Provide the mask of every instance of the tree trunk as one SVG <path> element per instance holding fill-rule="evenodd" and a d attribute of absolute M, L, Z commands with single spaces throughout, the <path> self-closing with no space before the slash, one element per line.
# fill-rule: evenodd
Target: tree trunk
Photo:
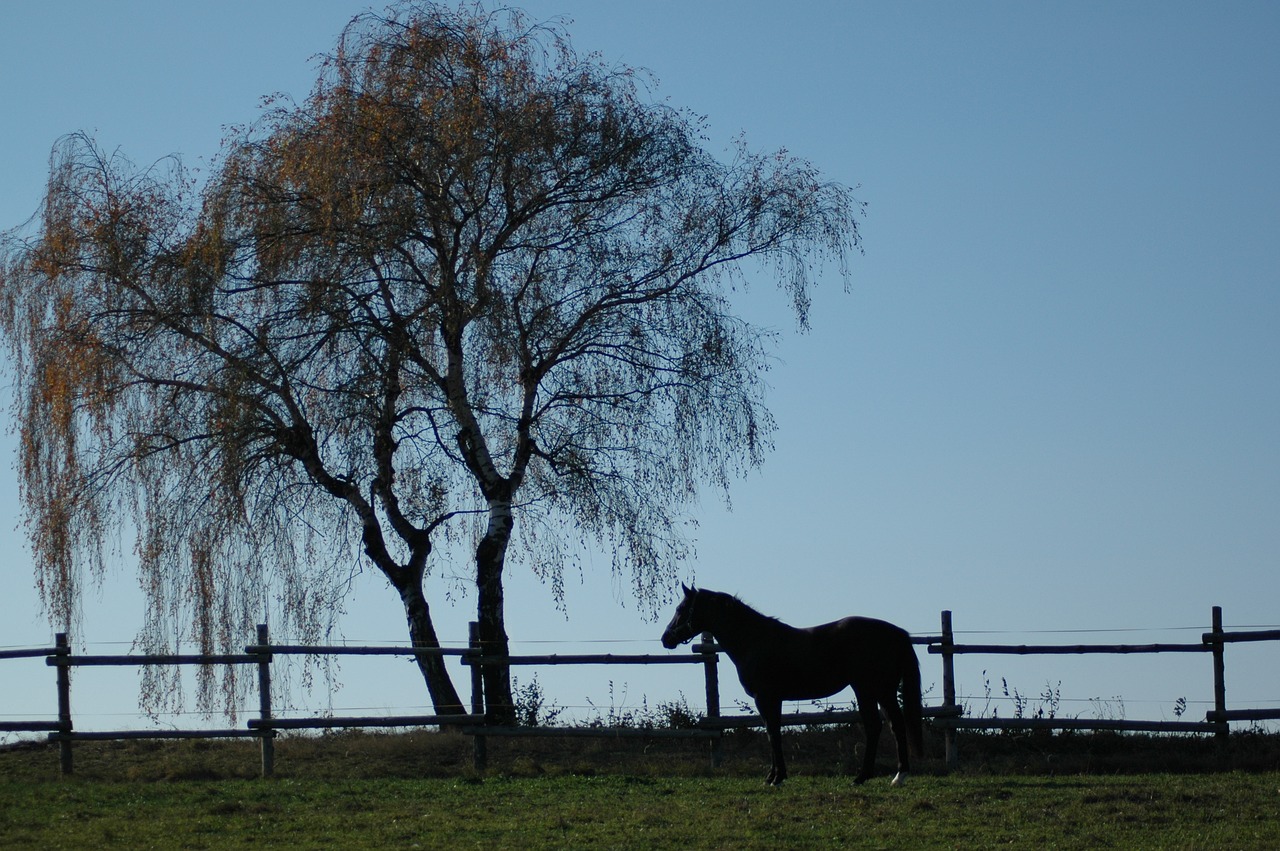
<path fill-rule="evenodd" d="M 505 628 L 503 573 L 507 548 L 513 524 L 511 505 L 507 502 L 491 502 L 489 527 L 476 549 L 479 636 L 485 656 L 509 656 L 509 643 Z M 486 666 L 484 670 L 484 685 L 487 711 L 498 723 L 514 723 L 515 716 L 509 666 Z"/>
<path fill-rule="evenodd" d="M 438 655 L 419 655 L 417 659 L 418 666 L 424 677 L 436 714 L 442 715 L 463 714 L 467 711 L 452 682 L 443 657 Z M 420 575 L 416 580 L 403 583 L 397 586 L 405 609 L 411 639 L 413 647 L 440 647 L 430 615 L 429 607 L 422 589 Z"/>

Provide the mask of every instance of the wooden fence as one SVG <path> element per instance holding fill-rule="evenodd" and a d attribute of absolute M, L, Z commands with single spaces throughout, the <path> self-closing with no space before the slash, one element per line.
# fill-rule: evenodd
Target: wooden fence
<path fill-rule="evenodd" d="M 73 769 L 72 744 L 77 741 L 139 739 L 222 738 L 255 738 L 260 742 L 262 775 L 269 776 L 274 772 L 274 741 L 277 731 L 332 728 L 452 726 L 473 736 L 476 769 L 485 767 L 488 736 L 627 736 L 708 738 L 714 765 L 720 762 L 720 741 L 725 730 L 764 725 L 759 715 L 721 714 L 719 679 L 720 649 L 708 633 L 692 647 L 692 654 L 494 656 L 483 653 L 474 623 L 467 648 L 434 648 L 272 645 L 266 625 L 258 625 L 256 643 L 246 646 L 243 654 L 203 655 L 73 655 L 66 634 L 58 634 L 53 648 L 0 651 L 0 659 L 41 657 L 56 670 L 57 720 L 0 721 L 0 732 L 47 732 L 51 741 L 59 742 L 61 772 L 69 775 Z M 943 695 L 941 705 L 925 706 L 924 715 L 944 736 L 946 765 L 957 764 L 957 733 L 964 729 L 1074 729 L 1182 733 L 1209 733 L 1225 739 L 1232 721 L 1280 720 L 1280 709 L 1226 709 L 1225 654 L 1228 645 L 1239 642 L 1280 641 L 1280 630 L 1224 631 L 1221 607 L 1212 608 L 1212 627 L 1194 644 L 1101 645 L 1036 645 L 956 644 L 951 611 L 942 612 L 940 634 L 913 637 L 913 642 L 941 658 Z M 1031 717 L 979 718 L 965 716 L 956 694 L 954 659 L 961 655 L 1160 654 L 1164 653 L 1208 653 L 1213 655 L 1214 706 L 1203 722 Z M 493 666 L 598 665 L 696 664 L 703 669 L 707 710 L 700 724 L 688 729 L 613 727 L 523 727 L 490 723 L 483 693 L 483 668 Z M 202 665 L 210 664 L 251 665 L 257 666 L 258 717 L 248 720 L 245 728 L 87 732 L 74 729 L 71 705 L 71 668 L 86 666 Z M 349 717 L 278 717 L 272 709 L 271 667 L 275 657 L 293 655 L 352 656 L 458 656 L 471 670 L 471 712 L 467 714 Z M 783 724 L 791 725 L 856 723 L 857 711 L 786 713 Z"/>

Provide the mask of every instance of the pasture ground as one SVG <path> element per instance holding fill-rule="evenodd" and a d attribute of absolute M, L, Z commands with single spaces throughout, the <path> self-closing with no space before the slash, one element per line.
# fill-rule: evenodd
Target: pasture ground
<path fill-rule="evenodd" d="M 490 770 L 479 775 L 470 767 L 471 739 L 456 733 L 354 733 L 281 739 L 277 744 L 277 777 L 257 780 L 257 745 L 242 741 L 116 742 L 75 744 L 76 775 L 60 779 L 56 747 L 37 743 L 0 751 L 0 848 L 517 848 L 990 848 L 994 847 L 1280 849 L 1280 768 L 1274 736 L 1238 737 L 1227 749 L 1199 738 L 1155 739 L 1119 736 L 977 736 L 962 740 L 963 769 L 945 775 L 937 759 L 927 759 L 905 788 L 891 789 L 886 775 L 855 787 L 845 770 L 854 748 L 848 731 L 821 730 L 789 733 L 793 775 L 780 790 L 761 783 L 767 757 L 762 734 L 728 737 L 723 768 L 711 770 L 705 743 L 633 740 L 490 739 Z"/>
<path fill-rule="evenodd" d="M 162 783 L 83 781 L 31 784 L 0 780 L 0 846 L 11 849 L 160 848 L 764 848 L 1087 848 L 1272 849 L 1280 847 L 1280 774 L 1230 774 L 1054 777 L 925 776 L 898 790 L 882 778 L 857 788 L 846 778 L 798 777 L 776 790 L 742 778 L 660 778 L 625 776 L 394 780 L 181 781 Z"/>

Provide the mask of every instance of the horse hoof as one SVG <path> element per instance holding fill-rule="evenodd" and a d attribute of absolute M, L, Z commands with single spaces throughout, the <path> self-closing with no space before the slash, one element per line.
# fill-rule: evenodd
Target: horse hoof
<path fill-rule="evenodd" d="M 868 778 L 865 776 L 859 775 L 854 778 L 853 783 L 856 785 L 861 785 L 865 783 Z"/>
<path fill-rule="evenodd" d="M 898 772 L 891 781 L 891 786 L 896 787 L 900 787 L 905 784 L 907 777 L 906 772 Z"/>

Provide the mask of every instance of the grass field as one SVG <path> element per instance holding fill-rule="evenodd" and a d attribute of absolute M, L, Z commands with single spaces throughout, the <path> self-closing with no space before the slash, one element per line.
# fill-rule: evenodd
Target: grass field
<path fill-rule="evenodd" d="M 279 777 L 255 780 L 255 747 L 247 742 L 115 742 L 76 745 L 76 775 L 59 778 L 56 749 L 43 744 L 0 754 L 0 848 L 503 848 L 975 848 L 1280 849 L 1280 770 L 1223 770 L 1175 773 L 1049 773 L 1000 755 L 961 772 L 944 774 L 931 762 L 901 790 L 880 777 L 859 788 L 846 775 L 837 743 L 849 737 L 795 736 L 795 773 L 780 790 L 763 786 L 759 737 L 726 743 L 726 767 L 712 771 L 697 745 L 652 742 L 570 743 L 549 740 L 491 741 L 491 770 L 480 776 L 469 765 L 469 740 L 459 735 L 422 732 L 415 734 L 348 734 L 279 742 Z"/>
<path fill-rule="evenodd" d="M 882 780 L 856 788 L 844 777 L 791 778 L 780 790 L 739 778 L 574 777 L 336 781 L 332 780 L 0 783 L 0 847 L 12 849 L 159 848 L 693 848 L 1087 848 L 1280 849 L 1280 774 L 1233 774 L 1116 777 L 924 777 L 899 790 Z"/>

